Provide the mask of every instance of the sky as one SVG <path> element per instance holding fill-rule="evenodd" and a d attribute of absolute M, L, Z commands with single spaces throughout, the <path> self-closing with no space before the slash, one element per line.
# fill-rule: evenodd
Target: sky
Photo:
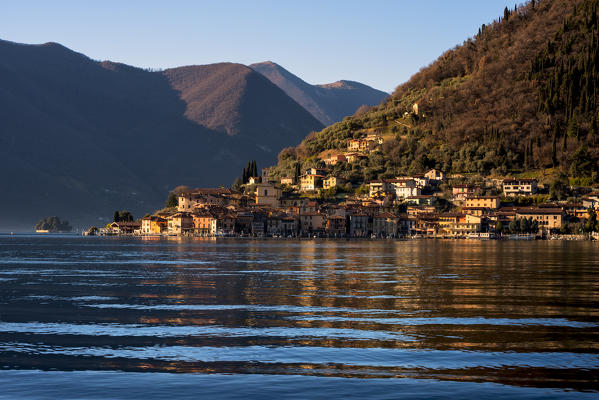
<path fill-rule="evenodd" d="M 166 68 L 187 65 L 223 62 L 238 62 L 246 65 L 269 60 L 277 63 L 311 84 L 330 83 L 341 79 L 358 81 L 389 93 L 421 68 L 431 63 L 444 52 L 476 34 L 481 24 L 490 22 L 503 14 L 504 7 L 514 8 L 514 1 L 498 0 L 360 0 L 295 0 L 197 1 L 187 0 L 156 1 L 152 0 L 52 1 L 3 0 L 0 4 L 0 39 L 33 44 L 56 42 L 98 60 L 110 60 L 145 68 Z"/>

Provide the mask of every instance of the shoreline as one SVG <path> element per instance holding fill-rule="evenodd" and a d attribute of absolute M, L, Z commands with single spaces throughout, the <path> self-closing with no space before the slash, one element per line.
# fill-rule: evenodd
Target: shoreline
<path fill-rule="evenodd" d="M 406 241 L 429 240 L 451 240 L 492 241 L 595 241 L 599 241 L 599 236 L 579 235 L 554 235 L 550 237 L 530 236 L 523 235 L 521 236 L 513 235 L 498 237 L 461 237 L 439 236 L 384 237 L 368 237 L 334 236 L 321 235 L 309 236 L 295 236 L 291 237 L 269 236 L 233 235 L 199 235 L 195 234 L 177 235 L 110 235 L 87 235 L 83 234 L 82 236 L 93 236 L 104 237 L 127 238 L 158 239 L 185 238 L 218 239 L 235 239 L 258 240 L 275 240 L 279 241 L 288 240 L 312 240 L 316 239 L 343 240 L 350 241 L 354 240 L 365 241 Z"/>

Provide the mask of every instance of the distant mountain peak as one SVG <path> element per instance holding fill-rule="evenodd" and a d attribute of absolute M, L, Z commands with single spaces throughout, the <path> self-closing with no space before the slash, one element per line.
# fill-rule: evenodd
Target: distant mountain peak
<path fill-rule="evenodd" d="M 370 106 L 380 104 L 389 94 L 380 91 L 358 82 L 346 80 L 341 80 L 327 84 L 311 85 L 279 65 L 270 60 L 250 65 L 251 68 L 263 75 L 280 88 L 308 111 L 323 124 L 330 125 L 352 114 L 361 106 L 365 104 Z"/>

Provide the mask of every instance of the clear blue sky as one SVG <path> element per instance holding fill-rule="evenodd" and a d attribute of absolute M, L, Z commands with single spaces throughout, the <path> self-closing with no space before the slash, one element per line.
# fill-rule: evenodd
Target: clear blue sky
<path fill-rule="evenodd" d="M 9 0 L 0 2 L 0 39 L 26 43 L 57 42 L 94 59 L 115 61 L 141 67 L 163 68 L 194 64 L 206 64 L 225 61 L 247 64 L 269 60 L 276 62 L 310 83 L 328 83 L 341 79 L 356 80 L 386 91 L 391 91 L 424 66 L 432 62 L 444 51 L 455 46 L 476 33 L 481 23 L 488 23 L 502 14 L 505 6 L 514 7 L 514 1 L 498 0 L 421 0 L 415 1 L 393 0 L 314 0 L 180 1 L 128 0 L 80 1 L 46 1 Z"/>

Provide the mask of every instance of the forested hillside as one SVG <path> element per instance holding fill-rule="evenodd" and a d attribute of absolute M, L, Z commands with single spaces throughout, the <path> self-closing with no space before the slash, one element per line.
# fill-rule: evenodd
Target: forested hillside
<path fill-rule="evenodd" d="M 597 101 L 599 24 L 597 14 L 598 0 L 545 0 L 530 2 L 514 9 L 505 9 L 498 19 L 487 25 L 482 25 L 474 37 L 468 39 L 461 45 L 448 51 L 396 89 L 392 96 L 381 105 L 359 113 L 306 138 L 300 146 L 283 150 L 279 156 L 279 165 L 274 170 L 276 174 L 291 176 L 298 160 L 305 166 L 318 164 L 325 154 L 346 150 L 348 139 L 361 137 L 368 133 L 379 133 L 384 139 L 384 144 L 357 163 L 338 163 L 333 173 L 357 181 L 420 172 L 433 167 L 455 173 L 474 173 L 504 175 L 538 171 L 563 171 L 580 184 L 598 182 L 599 139 L 597 131 Z"/>

